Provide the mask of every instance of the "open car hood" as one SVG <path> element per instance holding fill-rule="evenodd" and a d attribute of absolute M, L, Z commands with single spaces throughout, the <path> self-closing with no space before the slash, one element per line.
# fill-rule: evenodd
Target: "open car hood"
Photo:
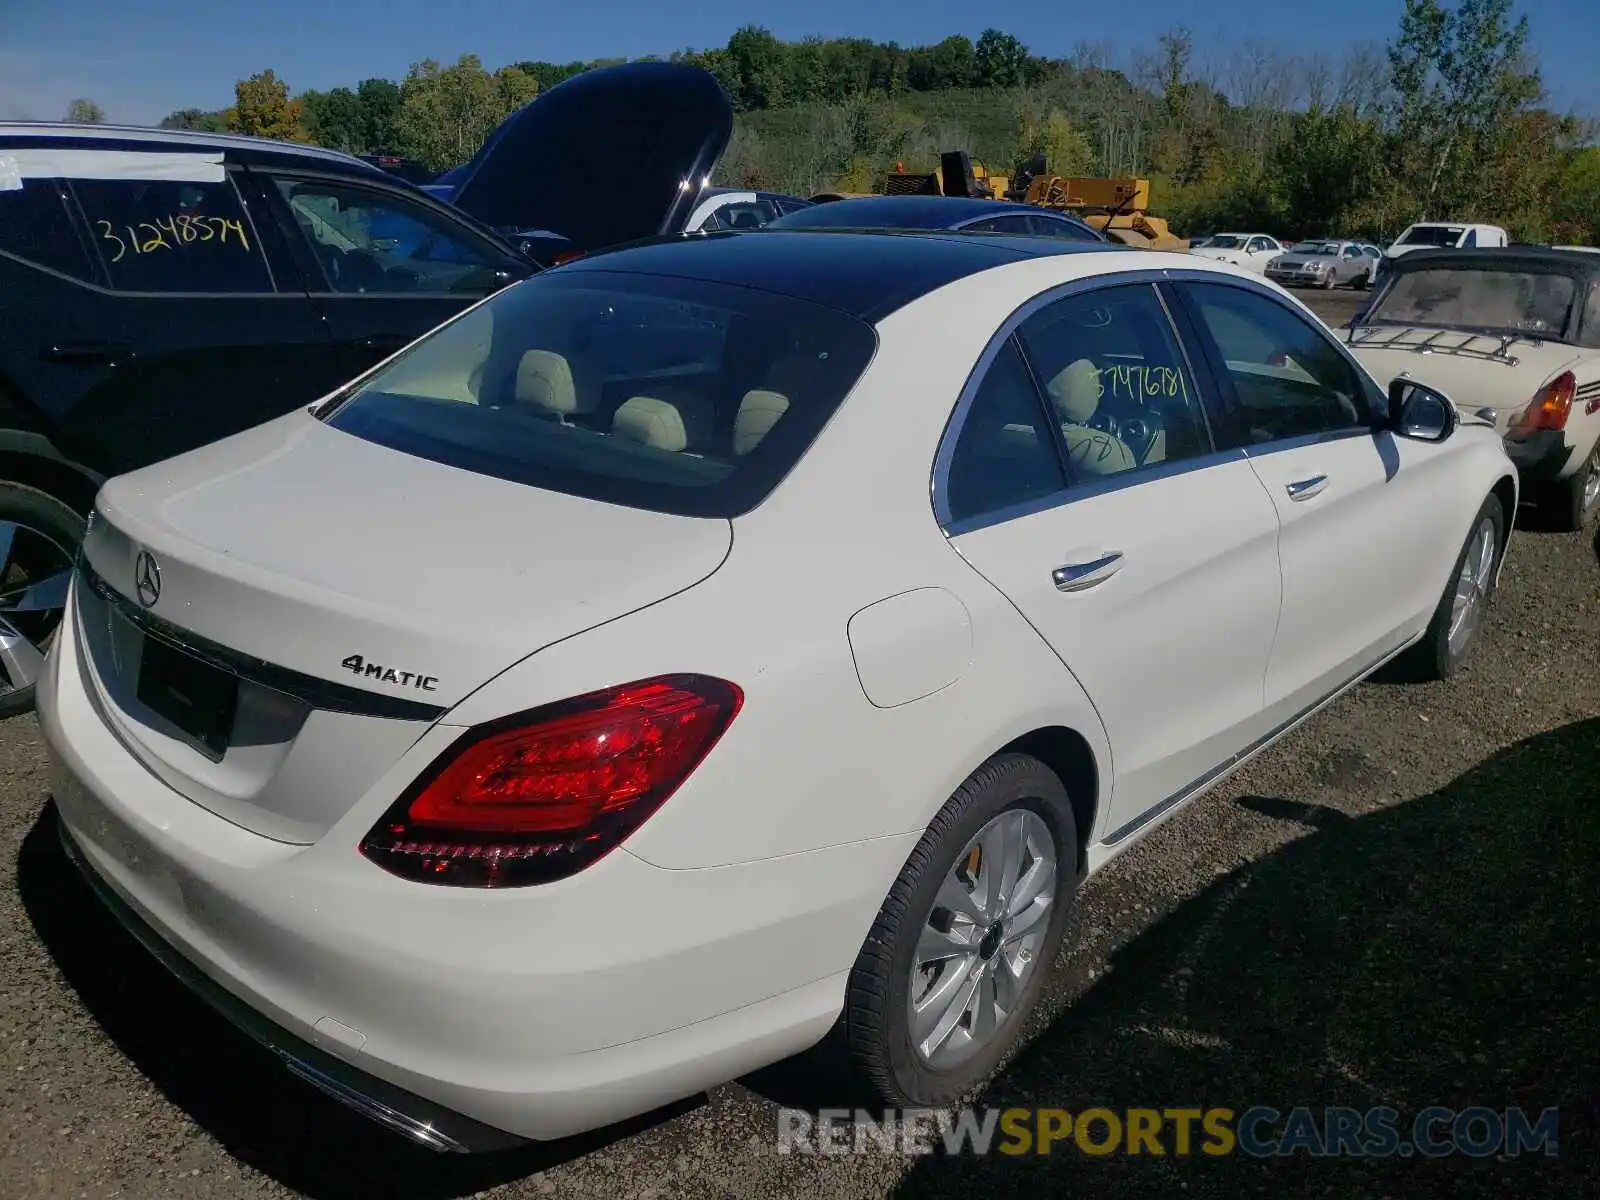
<path fill-rule="evenodd" d="M 457 178 L 450 199 L 454 205 L 492 227 L 517 230 L 538 229 L 558 233 L 583 252 L 681 230 L 727 146 L 732 130 L 732 104 L 715 77 L 701 67 L 667 62 L 638 62 L 585 71 L 550 89 L 503 121 Z"/>

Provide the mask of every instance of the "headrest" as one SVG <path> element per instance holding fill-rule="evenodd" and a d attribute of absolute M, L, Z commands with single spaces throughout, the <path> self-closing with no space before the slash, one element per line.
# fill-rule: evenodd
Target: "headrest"
<path fill-rule="evenodd" d="M 618 408 L 613 419 L 612 431 L 614 435 L 667 451 L 676 452 L 683 451 L 688 446 L 688 436 L 683 417 L 677 406 L 661 399 L 640 395 L 629 399 Z"/>
<path fill-rule="evenodd" d="M 788 397 L 775 391 L 756 389 L 746 393 L 736 414 L 733 431 L 733 451 L 740 456 L 750 453 L 785 414 L 790 406 Z"/>
<path fill-rule="evenodd" d="M 525 352 L 518 365 L 515 388 L 515 397 L 517 401 L 560 416 L 566 416 L 588 411 L 591 406 L 586 404 L 579 393 L 571 364 L 561 355 L 549 350 L 536 349 Z"/>
<path fill-rule="evenodd" d="M 1058 416 L 1063 420 L 1083 425 L 1096 413 L 1101 395 L 1100 374 L 1094 363 L 1087 359 L 1078 359 L 1052 377 L 1046 388 Z"/>

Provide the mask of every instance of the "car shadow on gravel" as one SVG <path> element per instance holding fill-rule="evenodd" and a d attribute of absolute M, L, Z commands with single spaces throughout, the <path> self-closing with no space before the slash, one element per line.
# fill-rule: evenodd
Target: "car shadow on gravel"
<path fill-rule="evenodd" d="M 17 862 L 17 887 L 33 927 L 69 985 L 112 1042 L 171 1101 L 238 1160 L 313 1200 L 384 1196 L 437 1200 L 465 1196 L 554 1167 L 671 1119 L 699 1103 L 698 1099 L 578 1138 L 474 1156 L 443 1155 L 416 1146 L 338 1104 L 290 1074 L 276 1056 L 246 1037 L 181 984 L 111 917 L 61 850 L 53 802 L 25 837 Z"/>
<path fill-rule="evenodd" d="M 1062 1142 L 1047 1156 L 928 1157 L 917 1160 L 897 1191 L 900 1198 L 1086 1195 L 1107 1198 L 1157 1195 L 1338 1197 L 1591 1196 L 1600 1170 L 1600 765 L 1600 719 L 1587 719 L 1517 743 L 1428 797 L 1352 818 L 1290 797 L 1246 797 L 1240 804 L 1305 830 L 1279 853 L 1223 877 L 1114 955 L 1104 976 L 1027 1047 L 978 1100 L 984 1106 L 1151 1108 L 1198 1107 L 1391 1106 L 1402 1114 L 1400 1131 L 1427 1106 L 1562 1109 L 1556 1157 L 1407 1159 L 1192 1157 L 1150 1154 L 1091 1157 Z"/>

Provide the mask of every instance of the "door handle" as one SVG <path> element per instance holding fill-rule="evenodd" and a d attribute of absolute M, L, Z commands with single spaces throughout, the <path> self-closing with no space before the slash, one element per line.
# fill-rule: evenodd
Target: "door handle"
<path fill-rule="evenodd" d="M 1108 552 L 1096 559 L 1084 562 L 1064 565 L 1052 571 L 1052 579 L 1057 589 L 1063 592 L 1076 592 L 1086 590 L 1103 582 L 1120 570 L 1123 557 L 1122 552 Z"/>
<path fill-rule="evenodd" d="M 1329 483 L 1329 477 L 1323 473 L 1303 480 L 1290 482 L 1286 486 L 1287 493 L 1291 500 L 1298 501 L 1303 501 L 1313 497 L 1323 491 Z"/>
<path fill-rule="evenodd" d="M 114 365 L 133 356 L 133 349 L 125 344 L 94 341 L 79 341 L 52 344 L 41 350 L 41 357 L 48 362 L 72 365 Z"/>

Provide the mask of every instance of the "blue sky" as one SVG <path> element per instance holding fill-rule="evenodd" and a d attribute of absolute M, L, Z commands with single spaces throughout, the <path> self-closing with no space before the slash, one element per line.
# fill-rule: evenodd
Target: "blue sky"
<path fill-rule="evenodd" d="M 854 35 L 911 45 L 994 26 L 1016 35 L 1037 53 L 1066 56 L 1077 42 L 1105 43 L 1124 59 L 1172 25 L 1187 24 L 1203 52 L 1219 57 L 1229 46 L 1255 38 L 1294 54 L 1322 50 L 1337 56 L 1352 41 L 1382 41 L 1392 34 L 1402 8 L 1400 0 L 1326 0 L 1301 7 L 1274 0 L 1140 0 L 1136 8 L 1125 3 L 1064 4 L 1059 0 L 925 0 L 875 7 L 856 0 L 813 0 L 760 6 L 723 0 L 668 5 L 656 0 L 586 0 L 577 4 L 513 0 L 218 0 L 0 0 L 0 119 L 59 119 L 72 96 L 95 97 L 114 119 L 148 123 L 180 107 L 219 108 L 231 102 L 234 80 L 270 66 L 294 88 L 338 86 L 376 75 L 399 79 L 412 61 L 477 52 L 490 67 L 522 59 L 565 60 L 666 53 L 687 46 L 721 45 L 741 23 L 763 23 L 783 38 Z M 1600 115 L 1600 0 L 1522 0 L 1556 107 Z"/>

